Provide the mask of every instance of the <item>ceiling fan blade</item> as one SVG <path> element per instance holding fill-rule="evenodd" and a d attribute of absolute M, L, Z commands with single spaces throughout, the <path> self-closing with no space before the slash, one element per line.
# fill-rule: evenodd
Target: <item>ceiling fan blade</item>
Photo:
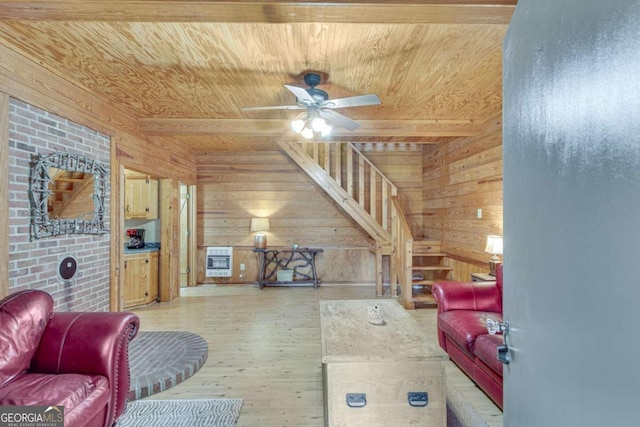
<path fill-rule="evenodd" d="M 337 112 L 330 110 L 319 109 L 318 112 L 319 115 L 331 124 L 335 126 L 341 127 L 350 131 L 354 131 L 360 127 L 359 123 Z"/>
<path fill-rule="evenodd" d="M 308 93 L 306 89 L 299 87 L 285 84 L 284 86 L 294 94 L 299 102 L 306 104 L 315 104 L 316 100 Z"/>
<path fill-rule="evenodd" d="M 306 107 L 297 105 L 287 105 L 283 106 L 264 106 L 244 107 L 240 108 L 244 111 L 248 111 L 269 110 L 293 110 L 306 109 Z"/>
<path fill-rule="evenodd" d="M 324 102 L 321 106 L 324 108 L 341 108 L 363 106 L 374 105 L 378 105 L 382 103 L 376 94 L 368 94 L 366 95 L 362 95 L 344 98 L 330 99 Z"/>

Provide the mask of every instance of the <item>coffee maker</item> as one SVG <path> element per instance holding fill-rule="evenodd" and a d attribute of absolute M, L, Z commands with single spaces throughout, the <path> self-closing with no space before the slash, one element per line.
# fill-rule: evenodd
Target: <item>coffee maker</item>
<path fill-rule="evenodd" d="M 144 235 L 145 229 L 127 229 L 126 233 L 129 239 L 129 243 L 127 247 L 129 249 L 140 249 L 145 247 L 144 239 Z"/>

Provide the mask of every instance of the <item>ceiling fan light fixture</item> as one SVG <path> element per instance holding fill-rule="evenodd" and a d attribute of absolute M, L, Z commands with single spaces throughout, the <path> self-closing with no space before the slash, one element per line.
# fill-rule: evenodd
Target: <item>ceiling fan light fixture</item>
<path fill-rule="evenodd" d="M 291 126 L 294 132 L 299 133 L 301 133 L 303 130 L 305 126 L 305 121 L 302 119 L 296 119 L 291 122 Z"/>
<path fill-rule="evenodd" d="M 313 138 L 314 134 L 313 130 L 309 127 L 305 127 L 301 132 L 301 136 L 306 139 L 309 139 Z"/>
<path fill-rule="evenodd" d="M 315 135 L 327 136 L 332 130 L 330 123 L 338 127 L 353 131 L 359 128 L 361 124 L 334 110 L 350 107 L 381 105 L 381 102 L 377 95 L 373 94 L 360 95 L 343 98 L 329 99 L 327 92 L 317 88 L 321 80 L 320 75 L 315 73 L 307 73 L 304 78 L 305 84 L 310 87 L 306 88 L 288 84 L 283 85 L 296 97 L 296 105 L 242 107 L 243 111 L 262 110 L 306 110 L 306 113 L 299 114 L 291 123 L 292 130 L 310 139 Z"/>
<path fill-rule="evenodd" d="M 327 125 L 324 119 L 319 117 L 315 117 L 311 122 L 311 126 L 314 132 L 321 132 Z"/>
<path fill-rule="evenodd" d="M 332 131 L 332 127 L 329 125 L 325 123 L 325 125 L 320 131 L 321 135 L 324 137 L 328 136 L 331 132 Z"/>

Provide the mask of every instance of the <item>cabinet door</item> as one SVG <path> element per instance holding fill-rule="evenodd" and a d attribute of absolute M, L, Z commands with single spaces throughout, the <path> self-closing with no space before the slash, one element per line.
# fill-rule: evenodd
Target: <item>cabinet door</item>
<path fill-rule="evenodd" d="M 125 218 L 147 218 L 149 206 L 149 187 L 147 178 L 133 177 L 127 177 L 125 181 Z"/>
<path fill-rule="evenodd" d="M 148 276 L 147 302 L 152 302 L 157 300 L 159 296 L 159 252 L 149 252 Z"/>
<path fill-rule="evenodd" d="M 159 209 L 158 202 L 159 196 L 158 189 L 158 180 L 153 179 L 149 179 L 148 184 L 148 208 L 147 219 L 158 219 L 158 213 Z"/>
<path fill-rule="evenodd" d="M 142 256 L 139 255 L 125 256 L 124 294 L 124 307 L 126 308 L 144 304 L 146 303 L 146 295 L 148 291 L 149 270 L 148 265 L 148 256 L 141 254 Z"/>

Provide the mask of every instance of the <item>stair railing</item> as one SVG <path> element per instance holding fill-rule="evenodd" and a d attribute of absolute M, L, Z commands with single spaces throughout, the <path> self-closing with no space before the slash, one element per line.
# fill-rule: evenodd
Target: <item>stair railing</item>
<path fill-rule="evenodd" d="M 367 212 L 386 232 L 391 230 L 391 221 L 392 197 L 397 196 L 397 187 L 364 155 L 351 142 L 302 142 L 302 147 L 305 152 Z"/>
<path fill-rule="evenodd" d="M 392 225 L 391 234 L 392 238 L 391 273 L 390 281 L 392 296 L 397 295 L 397 286 L 399 285 L 401 289 L 401 294 L 404 307 L 408 308 L 412 307 L 412 281 L 413 259 L 412 255 L 413 249 L 413 237 L 410 228 L 397 197 L 392 197 Z"/>
<path fill-rule="evenodd" d="M 413 237 L 403 211 L 397 199 L 398 188 L 364 155 L 351 142 L 302 142 L 298 143 L 282 142 L 279 143 L 302 168 L 335 199 L 357 220 L 375 241 L 376 265 L 376 294 L 382 296 L 382 265 L 381 258 L 383 254 L 389 254 L 391 292 L 391 296 L 397 296 L 398 284 L 402 292 L 402 296 L 405 307 L 409 306 L 412 296 L 412 255 Z M 348 194 L 349 201 L 341 199 L 337 189 Z M 321 175 L 328 175 L 335 184 L 329 185 Z M 369 216 L 368 220 L 362 222 L 361 212 Z M 376 224 L 377 232 L 366 223 Z"/>

